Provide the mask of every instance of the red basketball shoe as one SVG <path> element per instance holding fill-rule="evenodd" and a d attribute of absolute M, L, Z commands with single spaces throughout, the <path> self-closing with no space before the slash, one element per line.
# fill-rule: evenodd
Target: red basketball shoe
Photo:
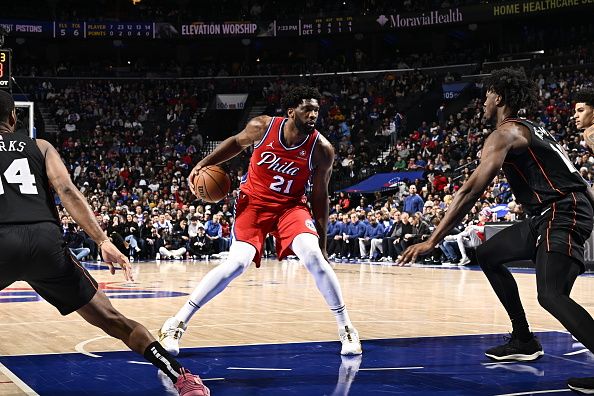
<path fill-rule="evenodd" d="M 182 369 L 181 375 L 178 377 L 177 381 L 174 385 L 180 396 L 210 396 L 210 391 L 202 382 L 198 375 L 193 375 L 187 369 Z"/>

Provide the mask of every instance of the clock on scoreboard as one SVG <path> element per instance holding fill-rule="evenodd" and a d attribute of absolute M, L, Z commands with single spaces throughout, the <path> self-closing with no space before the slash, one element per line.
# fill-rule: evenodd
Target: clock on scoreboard
<path fill-rule="evenodd" d="M 9 90 L 11 89 L 11 50 L 7 49 L 0 49 L 0 89 L 4 89 Z"/>

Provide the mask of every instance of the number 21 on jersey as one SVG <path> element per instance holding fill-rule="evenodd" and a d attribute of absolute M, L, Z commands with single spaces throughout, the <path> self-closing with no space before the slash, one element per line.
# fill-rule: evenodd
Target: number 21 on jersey
<path fill-rule="evenodd" d="M 21 194 L 39 194 L 36 185 L 35 177 L 31 172 L 27 158 L 21 158 L 19 159 L 15 159 L 3 173 L 4 179 L 10 184 L 19 184 L 19 189 Z M 1 177 L 0 180 L 0 195 L 4 194 L 4 186 Z"/>
<path fill-rule="evenodd" d="M 282 176 L 276 175 L 272 177 L 274 178 L 272 179 L 277 180 L 269 185 L 270 189 L 277 192 L 282 192 L 286 194 L 289 194 L 293 181 L 294 180 L 287 180 L 286 182 L 286 186 L 283 192 L 283 187 L 285 184 L 285 180 Z"/>

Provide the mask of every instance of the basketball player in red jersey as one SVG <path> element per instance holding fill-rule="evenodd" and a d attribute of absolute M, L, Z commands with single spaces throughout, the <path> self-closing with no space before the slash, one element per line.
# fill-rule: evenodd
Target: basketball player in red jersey
<path fill-rule="evenodd" d="M 287 118 L 262 116 L 253 118 L 241 132 L 225 140 L 210 154 L 199 162 L 192 171 L 189 178 L 189 184 L 193 190 L 193 179 L 203 166 L 220 164 L 234 157 L 248 147 L 254 145 L 248 171 L 241 183 L 240 194 L 236 204 L 236 217 L 232 232 L 232 245 L 227 259 L 204 277 L 192 293 L 189 299 L 175 316 L 166 321 L 160 331 L 160 339 L 166 350 L 175 355 L 179 354 L 179 340 L 183 334 L 191 317 L 205 304 L 224 289 L 232 280 L 244 272 L 253 261 L 259 267 L 266 234 L 271 233 L 276 237 L 279 260 L 294 252 L 314 277 L 316 284 L 336 318 L 342 344 L 341 355 L 360 355 L 362 351 L 358 335 L 349 318 L 336 274 L 328 263 L 325 238 L 329 212 L 328 203 L 328 187 L 334 159 L 333 146 L 315 128 L 318 115 L 320 94 L 316 89 L 300 86 L 292 89 L 283 97 L 282 104 L 287 113 Z M 313 218 L 307 206 L 305 188 L 312 177 L 312 204 Z"/>

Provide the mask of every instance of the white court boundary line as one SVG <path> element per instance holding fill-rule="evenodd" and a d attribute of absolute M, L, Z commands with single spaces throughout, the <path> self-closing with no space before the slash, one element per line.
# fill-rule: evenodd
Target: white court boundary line
<path fill-rule="evenodd" d="M 580 350 L 574 351 L 572 352 L 566 353 L 562 356 L 572 356 L 584 353 L 588 353 L 591 352 L 587 349 L 582 349 Z"/>
<path fill-rule="evenodd" d="M 495 362 L 481 363 L 481 365 L 487 366 L 505 364 L 510 364 L 521 363 L 521 361 L 499 361 Z"/>
<path fill-rule="evenodd" d="M 420 369 L 424 369 L 424 367 L 422 366 L 415 366 L 411 367 L 392 367 L 364 368 L 359 368 L 359 371 L 382 371 L 401 370 L 409 370 Z"/>
<path fill-rule="evenodd" d="M 292 371 L 292 369 L 288 368 L 266 368 L 248 367 L 227 367 L 227 370 L 241 370 L 260 371 Z"/>
<path fill-rule="evenodd" d="M 83 341 L 79 343 L 75 346 L 75 350 L 77 354 L 78 353 L 91 357 L 96 358 L 101 358 L 102 356 L 86 351 L 85 347 L 87 344 L 100 339 L 112 338 L 113 337 L 106 335 L 102 335 L 104 336 L 100 336 Z M 69 353 L 73 353 L 75 352 L 71 352 Z"/>
<path fill-rule="evenodd" d="M 554 393 L 567 392 L 571 392 L 571 390 L 566 388 L 564 389 L 545 390 L 539 391 L 531 391 L 516 393 L 502 394 L 494 395 L 497 396 L 517 396 L 528 395 L 539 394 Z"/>
<path fill-rule="evenodd" d="M 4 374 L 8 378 L 19 388 L 29 396 L 39 396 L 39 394 L 37 393 L 11 371 L 4 365 L 0 362 L 0 373 Z"/>

